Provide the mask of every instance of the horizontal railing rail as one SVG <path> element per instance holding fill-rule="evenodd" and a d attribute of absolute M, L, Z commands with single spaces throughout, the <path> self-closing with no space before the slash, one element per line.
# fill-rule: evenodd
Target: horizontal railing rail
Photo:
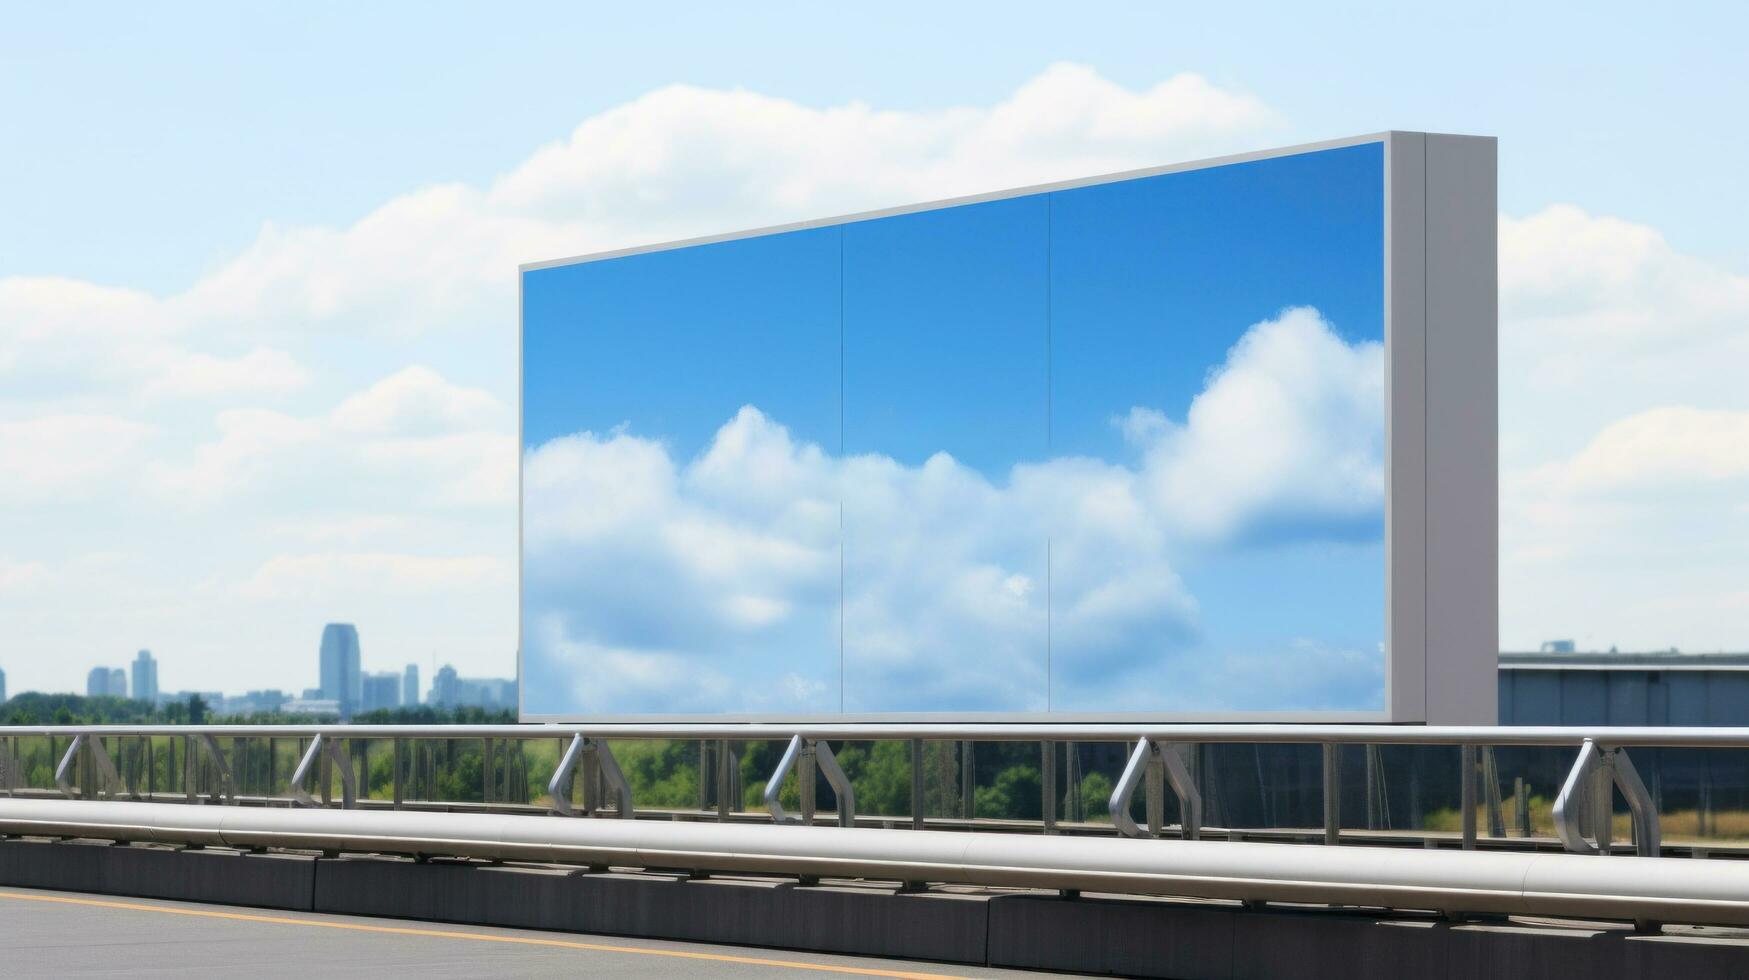
<path fill-rule="evenodd" d="M 49 739 L 55 788 L 68 800 L 163 798 L 154 790 L 141 797 L 138 761 L 118 769 L 110 748 L 165 739 L 180 741 L 183 799 L 238 803 L 242 749 L 224 741 L 267 740 L 269 757 L 284 739 L 296 742 L 297 762 L 283 782 L 269 759 L 269 795 L 291 806 L 324 807 L 337 780 L 342 810 L 358 807 L 362 761 L 349 752 L 354 744 L 394 743 L 394 805 L 402 803 L 403 741 L 478 741 L 486 748 L 478 779 L 494 779 L 494 745 L 544 740 L 564 746 L 549 779 L 542 776 L 550 813 L 561 815 L 636 817 L 634 791 L 613 751 L 616 741 L 673 740 L 699 742 L 701 801 L 705 795 L 707 745 L 717 744 L 716 814 L 726 821 L 740 799 L 734 744 L 769 742 L 788 746 L 759 795 L 773 823 L 815 823 L 815 771 L 825 774 L 836 798 L 834 823 L 857 827 L 856 794 L 830 743 L 911 742 L 911 799 L 923 797 L 923 743 L 959 742 L 968 771 L 974 742 L 1039 742 L 1043 832 L 1058 832 L 1056 745 L 1122 743 L 1129 758 L 1105 803 L 1112 831 L 1126 837 L 1200 837 L 1208 809 L 1196 770 L 1197 747 L 1243 745 L 1322 747 L 1324 842 L 1342 843 L 1340 750 L 1349 746 L 1449 746 L 1459 749 L 1461 846 L 1474 850 L 1480 837 L 1477 809 L 1489 812 L 1489 838 L 1505 838 L 1494 749 L 1575 749 L 1550 815 L 1559 845 L 1575 853 L 1610 853 L 1615 791 L 1627 802 L 1634 852 L 1647 857 L 1663 854 L 1662 829 L 1654 796 L 1627 755 L 1630 749 L 1749 749 L 1749 727 L 1555 727 L 1272 724 L 836 722 L 493 724 L 489 725 L 386 724 L 0 725 L 0 792 L 22 788 L 16 749 L 21 739 Z M 786 778 L 798 782 L 799 817 L 781 802 Z M 973 785 L 963 777 L 963 817 L 973 817 Z M 1177 803 L 1178 822 L 1166 825 L 1164 802 L 1168 790 Z M 1368 807 L 1379 777 L 1368 754 Z M 920 803 L 912 803 L 912 829 L 926 826 Z M 1132 817 L 1132 800 L 1145 799 L 1145 820 Z M 571 798 L 582 788 L 581 809 Z"/>
<path fill-rule="evenodd" d="M 0 726 L 0 736 L 187 736 L 303 738 L 456 738 L 532 739 L 582 737 L 605 739 L 706 739 L 787 741 L 796 736 L 815 741 L 870 741 L 893 740 L 1133 742 L 1142 737 L 1166 743 L 1461 745 L 1578 747 L 1588 739 L 1602 746 L 1640 747 L 1749 748 L 1749 727 L 1470 726 L 1103 723 L 1097 724 L 985 723 L 802 723 L 688 724 L 672 723 L 445 725 L 273 724 Z"/>

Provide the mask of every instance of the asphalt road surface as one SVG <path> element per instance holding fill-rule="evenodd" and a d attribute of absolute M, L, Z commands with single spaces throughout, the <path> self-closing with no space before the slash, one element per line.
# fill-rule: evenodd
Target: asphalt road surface
<path fill-rule="evenodd" d="M 763 977 L 1039 977 L 1045 974 L 930 963 L 686 943 L 265 910 L 0 887 L 0 975 L 24 977 L 170 976 L 183 977 L 293 977 L 370 976 L 382 978 L 416 975 L 423 980 L 452 977 Z"/>

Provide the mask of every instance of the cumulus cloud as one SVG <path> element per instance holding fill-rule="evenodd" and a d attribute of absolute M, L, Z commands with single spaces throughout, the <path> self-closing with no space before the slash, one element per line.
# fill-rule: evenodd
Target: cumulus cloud
<path fill-rule="evenodd" d="M 303 388 L 310 380 L 309 373 L 293 356 L 282 350 L 258 348 L 236 358 L 167 348 L 156 353 L 146 366 L 147 376 L 143 393 L 157 397 L 200 397 L 242 394 L 256 396 L 286 394 Z"/>
<path fill-rule="evenodd" d="M 674 688 L 689 705 L 836 711 L 841 627 L 846 710 L 1043 710 L 1047 641 L 1060 649 L 1078 674 L 1121 678 L 1145 650 L 1154 659 L 1180 659 L 1171 696 L 1188 704 L 1216 693 L 1198 686 L 1219 670 L 1186 664 L 1199 655 L 1199 605 L 1178 570 L 1199 553 L 1241 546 L 1261 528 L 1312 538 L 1349 535 L 1352 522 L 1382 515 L 1382 381 L 1379 344 L 1347 344 L 1311 309 L 1294 309 L 1248 329 L 1179 422 L 1140 406 L 1124 420 L 1137 444 L 1133 462 L 1068 457 L 1015 466 L 1000 478 L 987 477 L 942 451 L 913 467 L 879 454 L 832 457 L 749 404 L 723 425 L 696 459 L 676 461 L 659 438 L 625 429 L 561 436 L 529 451 L 525 460 L 525 664 L 554 681 L 531 694 L 534 710 L 657 711 Z M 1209 448 L 1223 440 L 1241 440 L 1251 456 L 1232 464 Z M 1225 498 L 1217 507 L 1198 500 L 1190 476 L 1201 471 L 1202 489 Z M 1354 682 L 1342 656 L 1332 655 L 1338 684 Z M 658 674 L 666 684 L 646 690 L 636 679 Z M 1357 658 L 1375 672 L 1378 656 Z"/>
<path fill-rule="evenodd" d="M 492 203 L 518 213 L 574 221 L 591 228 L 621 230 L 656 240 L 846 211 L 895 205 L 1230 152 L 1276 125 L 1274 113 L 1251 96 L 1218 88 L 1195 74 L 1180 74 L 1145 90 L 1131 92 L 1082 65 L 1058 63 L 994 106 L 899 112 L 857 103 L 821 108 L 743 90 L 719 91 L 681 85 L 666 87 L 585 121 L 565 140 L 539 152 L 492 187 Z"/>
<path fill-rule="evenodd" d="M 1749 364 L 1749 278 L 1678 251 L 1653 228 L 1560 204 L 1524 218 L 1501 218 L 1501 270 L 1502 642 L 1506 648 L 1532 648 L 1543 639 L 1571 637 L 1592 648 L 1741 649 L 1749 632 L 1749 607 L 1740 601 L 1749 550 L 1749 390 L 1741 382 L 1742 365 Z"/>
<path fill-rule="evenodd" d="M 295 490 L 324 499 L 368 499 L 373 487 L 431 504 L 450 506 L 506 505 L 515 498 L 514 437 L 501 431 L 508 411 L 484 390 L 454 384 L 430 369 L 416 365 L 397 372 L 348 397 L 326 413 L 303 416 L 262 408 L 220 410 L 214 420 L 218 436 L 196 446 L 187 457 L 154 460 L 144 471 L 144 488 L 174 502 L 205 505 L 224 497 L 265 486 Z"/>
<path fill-rule="evenodd" d="M 4 478 L 0 480 L 0 499 L 19 501 L 93 497 L 113 492 L 115 481 L 127 483 L 130 469 L 141 462 L 158 430 L 154 425 L 111 415 L 81 414 L 59 414 L 18 421 L 0 421 L 0 460 L 4 460 Z"/>
<path fill-rule="evenodd" d="M 254 573 L 236 586 L 236 593 L 244 598 L 279 600 L 317 598 L 342 600 L 362 589 L 428 597 L 483 587 L 500 586 L 512 575 L 501 561 L 489 556 L 434 556 L 376 553 L 325 553 L 277 556 L 263 563 Z"/>
<path fill-rule="evenodd" d="M 1142 408 L 1120 421 L 1128 439 L 1145 441 L 1150 487 L 1160 506 L 1188 533 L 1220 539 L 1243 530 L 1267 531 L 1270 524 L 1285 529 L 1302 516 L 1324 524 L 1334 516 L 1364 524 L 1378 519 L 1383 508 L 1383 346 L 1375 342 L 1346 344 L 1312 308 L 1296 308 L 1249 330 L 1192 404 L 1185 425 L 1176 426 Z"/>

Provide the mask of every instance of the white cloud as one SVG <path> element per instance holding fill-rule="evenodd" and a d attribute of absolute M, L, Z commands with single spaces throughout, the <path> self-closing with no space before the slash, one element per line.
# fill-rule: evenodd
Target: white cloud
<path fill-rule="evenodd" d="M 50 573 L 46 565 L 36 561 L 12 561 L 0 555 L 0 593 L 11 595 L 23 594 L 39 588 L 49 581 Z"/>
<path fill-rule="evenodd" d="M 109 415 L 61 414 L 20 421 L 0 421 L 0 499 L 23 501 L 90 497 L 129 491 L 134 485 L 132 469 L 141 461 L 158 430 L 150 424 Z"/>
<path fill-rule="evenodd" d="M 1191 549 L 1226 547 L 1261 528 L 1312 538 L 1347 535 L 1349 522 L 1381 514 L 1381 367 L 1377 343 L 1345 344 L 1313 310 L 1296 309 L 1248 329 L 1179 425 L 1154 412 L 1133 466 L 1077 457 L 1021 465 L 995 480 L 940 452 L 914 467 L 878 454 L 831 457 L 751 406 L 742 407 L 695 460 L 675 461 L 661 441 L 625 430 L 562 436 L 528 452 L 525 465 L 525 558 L 531 670 L 552 673 L 556 686 L 535 691 L 531 703 L 601 711 L 661 710 L 666 694 L 721 710 L 754 705 L 817 711 L 837 709 L 840 596 L 850 711 L 972 707 L 1043 709 L 1047 598 L 1052 643 L 1073 653 L 1074 670 L 1119 680 L 1139 647 L 1167 656 L 1193 653 L 1200 612 L 1176 568 Z M 801 678 L 784 689 L 811 692 L 805 703 L 771 705 L 773 676 Z M 1208 447 L 1221 439 L 1246 440 L 1254 456 L 1229 465 Z M 645 690 L 631 665 L 668 665 L 666 688 Z M 1196 501 L 1185 474 L 1200 467 L 1207 492 L 1226 498 L 1214 509 Z M 1175 673 L 1176 698 L 1197 698 L 1193 671 Z M 586 657 L 610 655 L 617 666 L 603 676 Z"/>
<path fill-rule="evenodd" d="M 1233 151 L 1277 125 L 1274 114 L 1254 98 L 1218 88 L 1193 73 L 1177 75 L 1145 91 L 1129 91 L 1081 65 L 1058 63 L 996 105 L 900 113 L 856 103 L 819 109 L 743 90 L 717 91 L 681 85 L 666 87 L 583 122 L 566 141 L 544 149 L 493 186 L 492 203 L 519 213 L 579 223 L 594 230 L 657 240 L 1063 179 Z"/>
<path fill-rule="evenodd" d="M 1327 522 L 1334 514 L 1364 522 L 1383 512 L 1383 347 L 1376 342 L 1347 345 L 1312 308 L 1296 308 L 1249 330 L 1191 406 L 1186 424 L 1178 428 L 1143 410 L 1121 421 L 1128 437 L 1149 440 L 1147 469 L 1152 492 L 1177 525 L 1199 536 L 1223 537 L 1270 522 L 1289 524 L 1303 516 Z"/>
<path fill-rule="evenodd" d="M 1518 650 L 1558 636 L 1595 648 L 1741 649 L 1749 638 L 1749 610 L 1738 600 L 1749 573 L 1749 388 L 1741 384 L 1742 366 L 1749 363 L 1749 278 L 1677 251 L 1652 228 L 1562 205 L 1501 224 L 1502 643 Z"/>
<path fill-rule="evenodd" d="M 360 592 L 412 595 L 436 600 L 441 594 L 487 587 L 501 587 L 506 579 L 513 577 L 500 559 L 490 556 L 432 556 L 372 553 L 320 553 L 279 556 L 269 559 L 236 587 L 237 594 L 249 599 L 284 600 L 319 598 L 344 601 Z"/>
<path fill-rule="evenodd" d="M 334 409 L 331 420 L 343 431 L 383 435 L 415 435 L 489 429 L 504 422 L 502 405 L 487 392 L 453 384 L 431 369 L 417 365 L 404 369 L 347 398 Z"/>
<path fill-rule="evenodd" d="M 218 438 L 199 444 L 186 459 L 158 459 L 146 469 L 146 486 L 169 501 L 203 505 L 241 492 L 271 485 L 322 500 L 370 497 L 366 489 L 399 491 L 400 501 L 453 506 L 505 506 L 515 499 L 514 437 L 503 431 L 506 413 L 501 403 L 482 390 L 453 384 L 432 370 L 417 365 L 401 370 L 348 397 L 327 413 L 303 417 L 265 408 L 220 410 L 215 419 Z"/>
<path fill-rule="evenodd" d="M 1576 493 L 1603 493 L 1625 489 L 1650 489 L 1675 496 L 1686 491 L 1715 492 L 1720 484 L 1749 484 L 1749 412 L 1734 412 L 1674 406 L 1648 410 L 1610 424 L 1574 458 L 1548 466 L 1548 476 Z"/>
<path fill-rule="evenodd" d="M 143 392 L 149 397 L 201 397 L 244 394 L 260 397 L 285 394 L 300 390 L 310 382 L 309 373 L 286 351 L 259 347 L 243 355 L 231 358 L 166 348 L 153 357 Z"/>

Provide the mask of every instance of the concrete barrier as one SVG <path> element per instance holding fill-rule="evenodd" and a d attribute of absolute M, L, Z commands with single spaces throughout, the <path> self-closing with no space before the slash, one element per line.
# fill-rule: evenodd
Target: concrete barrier
<path fill-rule="evenodd" d="M 46 842 L 11 839 L 0 840 L 0 884 L 48 889 L 267 908 L 310 910 L 315 889 L 316 859 L 310 856 L 281 854 L 251 854 L 228 850 L 183 850 L 160 847 L 112 845 L 86 842 Z"/>
<path fill-rule="evenodd" d="M 836 882 L 804 887 L 789 879 L 621 872 L 586 874 L 564 867 L 358 856 L 337 857 L 10 839 L 0 841 L 0 885 L 295 910 L 918 959 L 989 966 L 1206 980 L 1254 977 L 1339 978 L 1343 980 L 1411 976 L 1450 980 L 1576 975 L 1592 980 L 1654 976 L 1701 979 L 1749 976 L 1749 930 L 1688 927 L 1641 934 L 1622 924 L 1554 923 L 1526 919 L 1454 922 L 1427 915 L 1381 915 L 1341 909 L 1240 906 L 1234 903 L 1111 896 L 1066 897 L 1050 892 L 959 888 L 904 893 L 890 884 Z"/>
<path fill-rule="evenodd" d="M 898 893 L 890 886 L 799 887 L 794 881 L 604 873 L 453 862 L 339 858 L 319 861 L 314 907 L 317 911 L 669 939 L 982 964 L 986 949 L 986 902 L 982 897 L 937 893 Z"/>

